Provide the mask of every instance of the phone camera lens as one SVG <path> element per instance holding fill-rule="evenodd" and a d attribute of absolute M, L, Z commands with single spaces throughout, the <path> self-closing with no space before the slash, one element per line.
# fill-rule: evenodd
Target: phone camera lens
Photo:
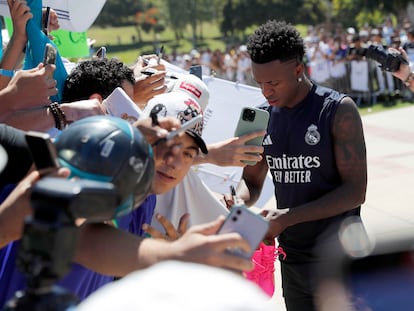
<path fill-rule="evenodd" d="M 238 218 L 235 216 L 231 218 L 233 219 L 232 220 L 235 222 L 236 222 Z"/>
<path fill-rule="evenodd" d="M 239 215 L 240 215 L 242 211 L 241 210 L 237 210 L 236 214 Z"/>
<path fill-rule="evenodd" d="M 254 122 L 256 112 L 254 110 L 250 109 L 245 109 L 243 112 L 243 120 L 252 122 L 253 120 Z"/>

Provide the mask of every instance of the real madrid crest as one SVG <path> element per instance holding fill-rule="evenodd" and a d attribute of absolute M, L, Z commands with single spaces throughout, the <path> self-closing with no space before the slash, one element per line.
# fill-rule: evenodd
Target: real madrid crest
<path fill-rule="evenodd" d="M 316 145 L 320 140 L 320 134 L 317 129 L 317 126 L 312 124 L 312 125 L 309 126 L 305 135 L 305 142 L 309 145 Z"/>

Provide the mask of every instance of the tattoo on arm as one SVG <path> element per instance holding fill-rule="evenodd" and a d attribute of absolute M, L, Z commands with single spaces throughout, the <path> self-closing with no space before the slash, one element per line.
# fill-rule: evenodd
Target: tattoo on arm
<path fill-rule="evenodd" d="M 355 105 L 352 102 L 346 101 L 341 103 L 336 113 L 333 128 L 333 133 L 335 141 L 335 149 L 337 165 L 342 177 L 352 177 L 351 175 L 356 174 L 362 176 L 359 174 L 366 174 L 366 151 L 362 126 L 361 118 Z"/>

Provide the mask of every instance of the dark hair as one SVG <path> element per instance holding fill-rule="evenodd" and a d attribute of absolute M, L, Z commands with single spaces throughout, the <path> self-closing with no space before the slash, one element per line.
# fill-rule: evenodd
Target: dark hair
<path fill-rule="evenodd" d="M 277 60 L 283 62 L 294 59 L 302 62 L 305 53 L 305 49 L 302 37 L 301 36 L 297 29 L 283 21 L 269 20 L 258 28 L 249 38 L 247 44 L 247 49 L 252 61 L 256 63 L 261 64 Z"/>
<path fill-rule="evenodd" d="M 88 99 L 92 94 L 97 93 L 101 95 L 104 98 L 108 97 L 116 87 L 121 87 L 123 81 L 128 81 L 134 84 L 135 80 L 133 70 L 128 67 L 122 62 L 115 58 L 108 59 L 104 58 L 102 59 L 94 59 L 82 61 L 73 69 L 67 77 L 64 87 L 62 97 L 62 102 L 69 102 Z"/>

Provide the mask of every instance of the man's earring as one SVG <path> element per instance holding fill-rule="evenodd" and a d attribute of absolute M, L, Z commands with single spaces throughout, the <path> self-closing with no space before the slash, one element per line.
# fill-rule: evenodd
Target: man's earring
<path fill-rule="evenodd" d="M 298 77 L 297 81 L 300 82 L 302 82 L 302 77 Z"/>

